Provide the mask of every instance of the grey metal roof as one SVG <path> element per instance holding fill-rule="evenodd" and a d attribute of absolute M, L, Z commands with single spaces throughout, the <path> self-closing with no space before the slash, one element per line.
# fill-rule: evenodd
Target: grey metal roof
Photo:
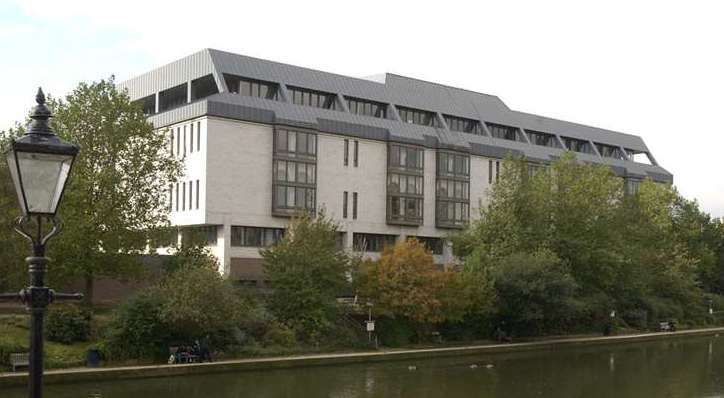
<path fill-rule="evenodd" d="M 291 103 L 244 96 L 229 93 L 222 74 L 232 74 L 249 78 L 279 83 L 282 87 L 295 86 L 445 114 L 581 139 L 594 143 L 602 143 L 650 153 L 641 137 L 510 110 L 498 97 L 388 73 L 383 82 L 350 77 L 209 49 L 205 49 L 196 53 L 121 83 L 119 87 L 127 89 L 131 99 L 138 99 L 210 74 L 214 76 L 220 93 L 149 117 L 156 127 L 161 127 L 204 115 L 217 116 L 257 122 L 304 127 L 326 132 L 380 140 L 413 143 L 429 147 L 454 149 L 491 157 L 501 157 L 510 152 L 524 155 L 534 160 L 547 161 L 560 156 L 562 150 L 489 137 L 406 123 L 396 120 L 362 116 L 338 110 L 331 110 L 295 105 Z M 662 167 L 579 153 L 577 157 L 582 160 L 611 165 L 619 175 L 651 178 L 658 181 L 673 181 L 673 176 Z"/>

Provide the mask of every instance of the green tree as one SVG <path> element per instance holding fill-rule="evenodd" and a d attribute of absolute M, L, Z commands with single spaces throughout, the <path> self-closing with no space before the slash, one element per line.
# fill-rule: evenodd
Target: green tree
<path fill-rule="evenodd" d="M 336 246 L 337 225 L 322 212 L 318 216 L 301 215 L 292 221 L 283 238 L 278 244 L 261 251 L 264 262 L 264 269 L 267 279 L 271 282 L 272 290 L 268 300 L 269 309 L 279 321 L 294 329 L 302 340 L 317 341 L 323 333 L 329 330 L 338 315 L 336 297 L 349 286 L 350 257 Z"/>
<path fill-rule="evenodd" d="M 165 132 L 155 129 L 148 123 L 139 106 L 130 102 L 126 93 L 119 91 L 112 78 L 91 83 L 82 83 L 63 99 L 50 99 L 49 104 L 55 116 L 51 121 L 54 129 L 65 140 L 79 144 L 81 149 L 73 168 L 59 213 L 63 220 L 64 230 L 49 245 L 49 255 L 53 260 L 50 276 L 56 280 L 79 277 L 85 279 L 85 292 L 87 303 L 92 302 L 94 279 L 100 276 L 122 278 L 138 277 L 143 270 L 136 257 L 128 255 L 144 253 L 155 229 L 168 223 L 167 191 L 169 184 L 175 181 L 181 172 L 181 163 L 170 154 Z"/>
<path fill-rule="evenodd" d="M 576 298 L 578 285 L 567 268 L 556 255 L 549 251 L 543 250 L 531 254 L 523 253 L 512 254 L 500 261 L 493 271 L 494 287 L 498 297 L 499 315 L 517 334 L 533 335 L 566 330 L 572 321 L 578 318 L 579 304 Z"/>

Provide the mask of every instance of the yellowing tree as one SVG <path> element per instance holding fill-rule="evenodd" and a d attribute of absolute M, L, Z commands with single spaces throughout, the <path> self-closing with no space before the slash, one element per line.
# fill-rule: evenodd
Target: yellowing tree
<path fill-rule="evenodd" d="M 364 295 L 373 301 L 376 309 L 381 313 L 392 316 L 401 316 L 420 323 L 433 323 L 445 320 L 443 296 L 446 283 L 453 273 L 449 271 L 441 271 L 437 269 L 430 251 L 421 243 L 414 239 L 408 239 L 384 250 L 379 261 L 365 261 L 362 265 L 361 290 Z"/>

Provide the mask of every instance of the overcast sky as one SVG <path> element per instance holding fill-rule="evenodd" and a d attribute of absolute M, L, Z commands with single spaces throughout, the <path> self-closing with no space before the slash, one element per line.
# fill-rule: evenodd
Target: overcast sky
<path fill-rule="evenodd" d="M 675 175 L 675 184 L 686 197 L 698 199 L 704 209 L 716 216 L 724 216 L 724 144 L 724 130 L 720 121 L 724 108 L 724 5 L 721 0 L 659 1 L 551 1 L 375 1 L 222 1 L 166 2 L 151 0 L 87 0 L 0 1 L 0 130 L 23 118 L 30 107 L 38 84 L 54 95 L 64 95 L 80 81 L 90 81 L 114 75 L 121 81 L 207 47 L 358 77 L 390 72 L 499 96 L 510 108 L 642 136 L 659 163 Z"/>

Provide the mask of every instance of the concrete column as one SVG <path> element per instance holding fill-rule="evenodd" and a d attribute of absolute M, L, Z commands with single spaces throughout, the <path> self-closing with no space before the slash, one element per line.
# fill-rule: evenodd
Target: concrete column
<path fill-rule="evenodd" d="M 160 97 L 159 92 L 157 92 L 153 95 L 155 95 L 155 109 L 154 113 L 159 113 L 159 101 Z"/>
<path fill-rule="evenodd" d="M 231 248 L 231 225 L 227 223 L 224 223 L 219 230 L 218 240 L 217 244 L 221 249 L 221 255 L 219 259 L 220 263 L 220 273 L 226 277 L 230 276 L 230 254 Z"/>
<path fill-rule="evenodd" d="M 189 81 L 186 83 L 187 87 L 187 103 L 193 102 L 192 101 L 192 83 L 193 82 Z"/>

